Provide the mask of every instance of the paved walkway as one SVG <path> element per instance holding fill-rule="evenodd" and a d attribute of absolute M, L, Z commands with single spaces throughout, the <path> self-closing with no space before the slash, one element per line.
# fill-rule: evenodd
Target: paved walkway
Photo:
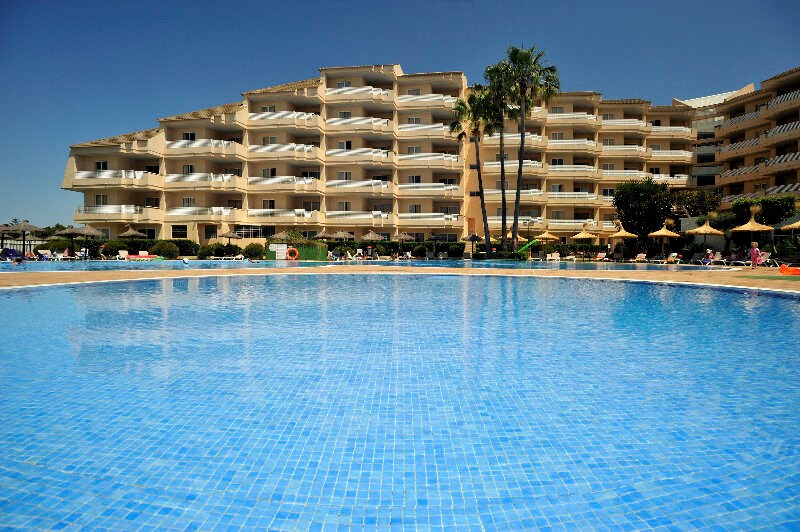
<path fill-rule="evenodd" d="M 96 282 L 103 281 L 237 275 L 292 274 L 334 274 L 351 273 L 372 274 L 389 273 L 480 275 L 498 275 L 606 279 L 697 284 L 788 291 L 800 294 L 800 276 L 782 276 L 776 268 L 760 268 L 756 270 L 745 268 L 738 270 L 694 270 L 672 271 L 644 270 L 532 270 L 506 269 L 387 266 L 364 264 L 333 264 L 327 267 L 304 268 L 300 267 L 280 268 L 253 268 L 214 270 L 169 270 L 149 271 L 133 270 L 54 272 L 10 272 L 0 274 L 0 288 L 52 284 Z"/>

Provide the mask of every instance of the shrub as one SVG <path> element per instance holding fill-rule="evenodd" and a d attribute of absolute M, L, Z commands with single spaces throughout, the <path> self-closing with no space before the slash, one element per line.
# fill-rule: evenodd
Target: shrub
<path fill-rule="evenodd" d="M 197 255 L 199 247 L 198 243 L 191 240 L 185 239 L 170 239 L 169 242 L 176 244 L 179 250 L 179 256 L 193 256 Z"/>
<path fill-rule="evenodd" d="M 149 253 L 153 255 L 158 255 L 163 257 L 166 259 L 176 259 L 179 255 L 179 247 L 175 243 L 168 241 L 158 241 L 149 249 Z"/>
<path fill-rule="evenodd" d="M 104 243 L 103 254 L 107 257 L 113 257 L 117 256 L 120 250 L 128 250 L 128 246 L 127 243 L 120 240 L 110 240 Z"/>
<path fill-rule="evenodd" d="M 246 246 L 242 252 L 244 256 L 250 259 L 263 259 L 265 251 L 263 246 L 258 243 L 251 243 Z"/>
<path fill-rule="evenodd" d="M 197 251 L 197 255 L 198 259 L 202 260 L 206 259 L 210 256 L 214 256 L 214 250 L 212 245 L 200 245 Z"/>
<path fill-rule="evenodd" d="M 464 253 L 464 244 L 451 244 L 448 249 L 447 253 L 449 258 L 462 258 Z"/>
<path fill-rule="evenodd" d="M 416 258 L 425 258 L 428 251 L 426 247 L 422 245 L 419 245 L 414 248 L 412 252 L 412 256 Z"/>

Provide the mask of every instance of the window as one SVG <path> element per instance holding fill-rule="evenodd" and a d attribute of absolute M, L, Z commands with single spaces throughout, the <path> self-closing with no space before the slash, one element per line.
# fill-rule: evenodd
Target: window
<path fill-rule="evenodd" d="M 100 229 L 98 230 L 103 234 L 102 238 L 105 239 L 109 239 L 110 237 L 110 229 L 107 227 L 98 228 Z"/>
<path fill-rule="evenodd" d="M 275 200 L 273 199 L 262 199 L 261 203 L 262 207 L 260 208 L 265 209 L 275 209 Z"/>
<path fill-rule="evenodd" d="M 320 177 L 320 172 L 318 171 L 304 171 L 302 172 L 301 173 L 301 177 L 309 177 L 315 179 L 319 179 Z"/>
<path fill-rule="evenodd" d="M 602 115 L 602 119 L 605 120 L 613 120 L 615 115 L 612 113 L 603 113 Z"/>
<path fill-rule="evenodd" d="M 230 208 L 237 209 L 241 209 L 243 203 L 241 199 L 228 199 L 227 202 L 227 206 Z"/>
<path fill-rule="evenodd" d="M 580 220 L 584 220 L 591 219 L 593 218 L 592 214 L 588 211 L 583 211 L 575 210 L 574 213 L 574 219 Z"/>
<path fill-rule="evenodd" d="M 507 190 L 508 188 L 508 180 L 507 180 L 504 182 L 500 180 L 496 181 L 496 187 L 497 189 L 501 189 L 504 186 Z"/>
<path fill-rule="evenodd" d="M 755 183 L 754 186 L 754 192 L 760 192 L 764 191 L 767 187 L 768 183 L 764 182 L 762 183 Z"/>
<path fill-rule="evenodd" d="M 95 170 L 98 171 L 107 170 L 108 168 L 108 162 L 106 161 L 96 161 L 95 164 Z"/>
<path fill-rule="evenodd" d="M 613 213 L 605 213 L 602 215 L 602 219 L 603 221 L 612 222 L 615 220 L 615 214 Z"/>
<path fill-rule="evenodd" d="M 501 159 L 501 155 L 502 155 L 502 159 L 507 161 L 508 159 L 508 154 L 507 152 L 503 152 L 502 154 L 496 154 L 495 157 L 495 161 L 500 161 Z"/>
<path fill-rule="evenodd" d="M 347 201 L 339 201 L 341 202 L 337 202 L 337 209 L 340 211 L 350 211 L 351 209 L 351 202 Z"/>
<path fill-rule="evenodd" d="M 337 174 L 337 179 L 342 180 L 352 180 L 352 172 L 350 171 L 338 171 Z"/>
<path fill-rule="evenodd" d="M 562 132 L 554 132 L 550 134 L 550 139 L 553 140 L 563 140 L 564 138 L 564 133 Z"/>
<path fill-rule="evenodd" d="M 442 205 L 439 210 L 441 213 L 445 214 L 449 214 L 451 215 L 460 213 L 460 207 L 457 205 Z"/>
<path fill-rule="evenodd" d="M 417 184 L 421 183 L 421 176 L 419 175 L 409 175 L 408 178 L 408 183 L 415 184 Z"/>
<path fill-rule="evenodd" d="M 338 118 L 343 119 L 347 119 L 352 118 L 352 112 L 350 111 L 339 111 L 338 114 Z"/>
<path fill-rule="evenodd" d="M 275 136 L 264 136 L 262 140 L 262 145 L 267 146 L 265 145 L 277 144 L 277 137 Z"/>
<path fill-rule="evenodd" d="M 271 168 L 262 168 L 262 177 L 276 177 L 277 175 L 277 168 L 273 167 L 269 167 Z"/>
<path fill-rule="evenodd" d="M 765 156 L 759 156 L 754 159 L 754 165 L 756 165 L 760 164 L 764 162 L 769 158 Z"/>
<path fill-rule="evenodd" d="M 352 141 L 348 140 L 346 141 L 338 141 L 338 148 L 342 150 L 351 150 L 352 148 Z"/>
<path fill-rule="evenodd" d="M 439 178 L 438 181 L 439 183 L 447 185 L 457 185 L 457 179 L 455 178 Z"/>
<path fill-rule="evenodd" d="M 145 165 L 145 172 L 156 174 L 159 174 L 160 170 L 160 169 L 159 165 Z"/>
<path fill-rule="evenodd" d="M 226 168 L 225 171 L 226 173 L 237 176 L 241 176 L 242 172 L 241 168 Z"/>
<path fill-rule="evenodd" d="M 564 112 L 564 107 L 562 106 L 554 106 L 556 107 L 551 107 L 549 111 L 549 114 L 563 114 Z"/>
<path fill-rule="evenodd" d="M 108 205 L 108 196 L 104 194 L 102 195 L 95 195 L 95 205 L 97 206 L 101 206 Z"/>
<path fill-rule="evenodd" d="M 657 167 L 650 167 L 649 169 L 648 167 L 648 172 L 652 174 L 661 174 L 661 169 Z"/>
<path fill-rule="evenodd" d="M 195 166 L 192 164 L 187 164 L 182 166 L 182 173 L 185 174 L 191 174 L 195 172 Z"/>
<path fill-rule="evenodd" d="M 615 170 L 615 163 L 603 163 L 602 165 L 602 169 L 605 171 L 611 171 Z"/>
<path fill-rule="evenodd" d="M 411 204 L 409 205 L 408 206 L 408 213 L 421 213 L 422 211 L 422 206 L 419 204 Z"/>
<path fill-rule="evenodd" d="M 181 238 L 182 239 L 188 237 L 188 231 L 186 225 L 171 225 L 172 234 L 171 235 L 173 239 Z"/>
<path fill-rule="evenodd" d="M 307 211 L 319 211 L 321 207 L 321 203 L 318 201 L 306 201 L 302 202 L 302 208 Z"/>
<path fill-rule="evenodd" d="M 410 235 L 414 237 L 415 240 L 413 241 L 417 242 L 421 242 L 425 240 L 425 238 L 424 233 L 410 233 Z"/>
<path fill-rule="evenodd" d="M 563 211 L 552 211 L 550 215 L 550 218 L 556 220 L 561 220 L 565 219 L 565 212 Z"/>
<path fill-rule="evenodd" d="M 407 149 L 407 154 L 417 154 L 422 153 L 422 150 L 420 146 L 408 146 Z"/>
<path fill-rule="evenodd" d="M 577 186 L 577 185 L 573 187 L 573 192 L 584 193 L 589 193 L 589 187 L 585 186 Z"/>
<path fill-rule="evenodd" d="M 276 111 L 276 107 L 273 105 L 270 105 L 266 106 L 262 106 L 261 109 L 262 112 L 274 112 Z"/>
<path fill-rule="evenodd" d="M 562 158 L 552 158 L 550 164 L 554 166 L 563 165 L 564 165 L 564 159 Z"/>
<path fill-rule="evenodd" d="M 182 206 L 185 207 L 193 207 L 196 205 L 195 198 L 193 197 L 183 197 L 182 200 Z"/>
<path fill-rule="evenodd" d="M 540 209 L 536 208 L 524 209 L 520 208 L 520 215 L 522 216 L 526 216 L 534 218 L 540 217 L 541 215 Z"/>
<path fill-rule="evenodd" d="M 182 140 L 191 141 L 197 140 L 196 139 L 196 134 L 193 132 L 183 132 L 182 135 Z"/>
<path fill-rule="evenodd" d="M 550 188 L 550 192 L 563 192 L 564 190 L 564 185 L 562 184 L 551 184 Z"/>
<path fill-rule="evenodd" d="M 391 175 L 376 175 L 372 176 L 372 179 L 375 180 L 386 182 L 390 182 L 391 180 Z"/>
<path fill-rule="evenodd" d="M 655 119 L 657 120 L 651 120 L 650 123 L 653 126 L 661 126 L 661 120 L 659 119 Z"/>
<path fill-rule="evenodd" d="M 420 117 L 408 117 L 407 119 L 407 123 L 410 124 L 419 124 L 422 122 L 421 121 Z"/>
<path fill-rule="evenodd" d="M 421 94 L 421 90 L 418 88 L 414 89 L 407 89 L 407 95 L 419 95 Z"/>
<path fill-rule="evenodd" d="M 603 188 L 602 191 L 602 196 L 605 198 L 613 197 L 614 195 L 614 188 Z"/>
<path fill-rule="evenodd" d="M 146 197 L 144 202 L 144 206 L 146 207 L 155 208 L 159 208 L 160 206 L 160 198 L 158 197 Z"/>
<path fill-rule="evenodd" d="M 388 213 L 391 212 L 392 207 L 392 203 L 375 203 L 377 204 L 373 204 L 372 209 L 374 211 L 379 211 L 384 213 Z"/>
<path fill-rule="evenodd" d="M 651 144 L 650 147 L 653 150 L 661 150 L 661 144 Z"/>
<path fill-rule="evenodd" d="M 337 82 L 337 88 L 342 88 L 351 87 L 351 81 L 341 81 Z"/>
<path fill-rule="evenodd" d="M 614 146 L 615 144 L 615 139 L 611 138 L 603 138 L 602 141 L 602 145 L 605 146 Z"/>
<path fill-rule="evenodd" d="M 210 239 L 217 238 L 217 234 L 218 234 L 216 225 L 206 225 L 204 229 L 204 233 L 205 239 Z"/>

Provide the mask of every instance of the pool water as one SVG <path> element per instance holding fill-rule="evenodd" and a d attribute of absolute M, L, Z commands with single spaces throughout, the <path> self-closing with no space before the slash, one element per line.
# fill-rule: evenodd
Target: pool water
<path fill-rule="evenodd" d="M 3 344 L 0 360 L 0 527 L 186 528 L 259 527 L 282 529 L 351 527 L 482 529 L 557 527 L 582 528 L 755 528 L 800 526 L 800 361 L 800 299 L 763 293 L 588 280 L 436 275 L 289 275 L 176 279 L 0 291 Z"/>

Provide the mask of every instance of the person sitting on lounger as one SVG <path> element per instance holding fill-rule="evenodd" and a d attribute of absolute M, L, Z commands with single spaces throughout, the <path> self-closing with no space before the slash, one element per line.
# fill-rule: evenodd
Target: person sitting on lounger
<path fill-rule="evenodd" d="M 711 264 L 714 259 L 714 253 L 711 249 L 707 249 L 703 258 L 700 262 L 701 264 L 706 265 Z"/>

